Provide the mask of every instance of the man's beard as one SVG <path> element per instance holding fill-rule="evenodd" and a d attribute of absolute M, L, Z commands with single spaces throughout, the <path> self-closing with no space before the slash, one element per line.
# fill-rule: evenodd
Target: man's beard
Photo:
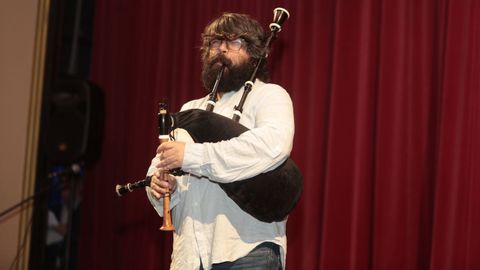
<path fill-rule="evenodd" d="M 251 60 L 245 62 L 235 67 L 230 60 L 226 58 L 223 54 L 219 54 L 211 59 L 206 61 L 203 63 L 202 76 L 203 84 L 207 92 L 212 91 L 214 85 L 217 77 L 224 65 L 226 68 L 217 88 L 217 92 L 225 93 L 239 90 L 250 77 L 254 69 L 254 66 Z"/>

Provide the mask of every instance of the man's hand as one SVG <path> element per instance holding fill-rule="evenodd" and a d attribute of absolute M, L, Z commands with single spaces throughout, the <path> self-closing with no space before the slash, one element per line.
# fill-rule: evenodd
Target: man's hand
<path fill-rule="evenodd" d="M 181 168 L 183 162 L 185 147 L 185 142 L 172 141 L 174 142 L 167 142 L 163 143 L 157 148 L 157 152 L 160 156 L 160 163 L 157 164 L 157 168 L 161 170 L 166 171 L 177 168 Z"/>
<path fill-rule="evenodd" d="M 151 180 L 150 187 L 151 187 L 150 191 L 153 196 L 157 199 L 164 197 L 165 193 L 169 192 L 173 193 L 176 187 L 176 181 L 175 177 L 172 176 L 165 172 L 161 170 L 158 170 L 152 175 Z"/>

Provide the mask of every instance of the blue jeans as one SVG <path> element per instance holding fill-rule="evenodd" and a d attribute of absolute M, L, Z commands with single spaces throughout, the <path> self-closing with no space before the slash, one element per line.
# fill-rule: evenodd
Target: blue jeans
<path fill-rule="evenodd" d="M 256 247 L 249 253 L 244 257 L 240 258 L 235 261 L 231 262 L 226 262 L 212 265 L 212 270 L 241 270 L 245 269 L 252 270 L 281 270 L 282 268 L 281 260 L 280 255 L 280 247 L 277 245 L 270 242 L 264 242 Z M 203 270 L 202 265 L 199 270 Z"/>

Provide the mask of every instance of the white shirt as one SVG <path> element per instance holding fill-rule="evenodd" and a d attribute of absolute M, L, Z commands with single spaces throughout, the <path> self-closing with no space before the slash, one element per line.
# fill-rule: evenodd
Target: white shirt
<path fill-rule="evenodd" d="M 259 244 L 266 241 L 278 244 L 281 248 L 282 264 L 285 268 L 286 246 L 286 221 L 269 223 L 261 222 L 239 208 L 218 185 L 206 179 L 226 183 L 246 179 L 275 168 L 288 158 L 293 145 L 294 127 L 293 106 L 288 93 L 280 86 L 273 84 L 266 84 L 257 80 L 245 103 L 240 123 L 250 129 L 236 138 L 216 143 L 186 143 L 182 170 L 191 174 L 177 178 L 177 188 L 171 195 L 172 220 L 175 227 L 171 269 L 199 269 L 200 259 L 204 269 L 210 269 L 212 264 L 235 260 L 246 255 Z M 243 87 L 240 91 L 225 93 L 215 106 L 214 112 L 232 118 L 234 106 L 238 104 L 243 92 Z M 195 108 L 206 109 L 208 96 L 188 102 L 181 109 L 185 110 Z M 149 199 L 159 215 L 163 216 L 163 199 L 157 200 L 147 191 Z M 147 175 L 151 175 L 156 169 L 155 165 L 159 162 L 158 155 L 153 159 Z M 176 136 L 177 141 L 182 135 L 178 132 Z M 199 178 L 193 175 L 200 175 L 207 178 Z"/>

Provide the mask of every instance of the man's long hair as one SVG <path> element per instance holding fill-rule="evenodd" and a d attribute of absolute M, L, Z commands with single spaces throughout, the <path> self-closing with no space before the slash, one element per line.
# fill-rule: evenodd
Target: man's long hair
<path fill-rule="evenodd" d="M 230 13 L 224 13 L 224 14 L 207 25 L 202 34 L 202 45 L 200 49 L 201 53 L 202 62 L 207 61 L 209 54 L 209 44 L 212 39 L 216 38 L 220 38 L 232 40 L 238 38 L 243 38 L 246 42 L 246 50 L 254 61 L 262 57 L 265 49 L 265 45 L 267 37 L 263 28 L 259 23 L 259 22 L 244 14 Z M 259 68 L 256 77 L 265 82 L 269 82 L 269 77 L 266 59 L 265 59 Z"/>

